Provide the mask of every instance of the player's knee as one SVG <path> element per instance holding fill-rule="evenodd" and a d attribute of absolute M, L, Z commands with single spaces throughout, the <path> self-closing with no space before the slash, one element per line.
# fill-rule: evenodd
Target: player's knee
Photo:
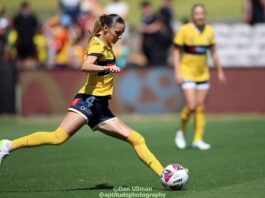
<path fill-rule="evenodd" d="M 145 140 L 143 136 L 139 134 L 138 138 L 135 140 L 134 144 L 136 145 L 140 145 L 145 144 Z"/>
<path fill-rule="evenodd" d="M 196 104 L 188 104 L 187 107 L 190 112 L 194 112 L 196 108 Z"/>
<path fill-rule="evenodd" d="M 59 128 L 57 129 L 52 133 L 53 137 L 53 141 L 52 143 L 56 145 L 59 145 L 64 143 L 69 137 L 69 136 L 63 129 Z"/>
<path fill-rule="evenodd" d="M 143 136 L 137 132 L 131 132 L 133 133 L 129 136 L 132 136 L 128 138 L 128 140 L 133 146 L 142 145 L 140 144 L 145 144 L 145 140 Z"/>
<path fill-rule="evenodd" d="M 59 137 L 55 137 L 54 141 L 53 142 L 54 145 L 58 145 L 62 144 L 67 140 Z"/>
<path fill-rule="evenodd" d="M 204 111 L 205 107 L 203 104 L 198 104 L 196 107 L 196 111 Z"/>

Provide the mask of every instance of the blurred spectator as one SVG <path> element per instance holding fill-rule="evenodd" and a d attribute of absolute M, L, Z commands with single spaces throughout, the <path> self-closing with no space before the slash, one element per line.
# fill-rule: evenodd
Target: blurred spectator
<path fill-rule="evenodd" d="M 155 23 L 154 26 L 154 27 L 158 29 L 154 32 L 155 45 L 158 47 L 153 47 L 152 52 L 150 63 L 151 65 L 158 66 L 167 66 L 168 64 L 169 51 L 172 44 L 173 35 L 173 31 L 171 25 L 167 23 L 163 17 L 164 16 L 158 15 Z"/>
<path fill-rule="evenodd" d="M 173 4 L 172 2 L 174 1 L 170 0 L 164 0 L 164 2 L 161 8 L 160 9 L 160 16 L 162 17 L 164 22 L 169 26 L 173 26 L 174 20 L 173 22 L 174 18 Z"/>
<path fill-rule="evenodd" d="M 149 2 L 143 2 L 142 4 L 143 18 L 140 30 L 142 37 L 142 43 L 141 41 L 142 50 L 147 59 L 149 67 L 150 66 L 163 66 L 167 65 L 167 61 L 171 44 L 171 43 L 173 36 L 173 31 L 171 26 L 172 25 L 168 23 L 168 19 L 159 13 L 157 16 L 152 12 L 151 6 Z"/>
<path fill-rule="evenodd" d="M 82 13 L 80 16 L 79 21 L 79 25 L 82 31 L 83 32 L 88 34 L 89 30 L 90 30 L 93 23 L 95 19 L 95 16 L 90 12 L 85 12 L 87 13 Z"/>
<path fill-rule="evenodd" d="M 150 2 L 146 1 L 145 1 L 141 3 L 142 19 L 141 26 L 140 24 L 141 42 L 140 40 L 141 49 L 143 53 L 147 59 L 148 63 L 146 64 L 150 65 L 153 61 L 152 60 L 152 55 L 153 49 L 155 45 L 155 40 L 153 32 L 155 31 L 151 31 L 150 25 L 154 24 L 156 20 L 155 14 L 152 9 Z"/>
<path fill-rule="evenodd" d="M 59 0 L 59 5 L 63 13 L 63 15 L 69 15 L 71 19 L 71 22 L 77 22 L 78 17 L 80 9 L 80 0 Z"/>
<path fill-rule="evenodd" d="M 53 17 L 45 22 L 43 26 L 43 30 L 46 37 L 48 52 L 48 58 L 46 63 L 48 68 L 52 68 L 54 65 L 56 53 L 55 44 L 55 38 L 56 30 L 59 28 L 60 24 L 60 17 L 58 16 L 53 16 Z"/>
<path fill-rule="evenodd" d="M 121 0 L 112 0 L 112 2 L 107 5 L 105 9 L 106 14 L 117 14 L 121 16 L 121 17 L 126 19 L 128 15 L 129 9 L 129 8 L 127 3 Z"/>
<path fill-rule="evenodd" d="M 34 37 L 34 43 L 36 47 L 37 53 L 37 59 L 40 65 L 40 66 L 44 67 L 46 63 L 48 57 L 47 48 L 47 41 L 46 37 L 43 32 L 43 30 L 41 26 L 40 25 L 37 31 L 37 33 Z"/>
<path fill-rule="evenodd" d="M 17 54 L 20 65 L 21 64 L 27 68 L 31 68 L 35 66 L 36 64 L 36 49 L 33 40 L 36 30 L 38 26 L 38 21 L 34 14 L 31 12 L 29 4 L 27 2 L 23 2 L 20 7 L 20 9 L 19 13 L 15 16 L 14 21 L 14 26 L 16 30 L 18 35 L 17 40 Z"/>
<path fill-rule="evenodd" d="M 54 40 L 56 53 L 55 58 L 55 68 L 64 68 L 69 66 L 69 54 L 68 54 L 70 47 L 69 32 L 69 28 L 71 24 L 71 18 L 67 15 L 63 15 L 65 16 L 62 16 L 60 21 L 60 25 L 55 31 L 55 36 Z"/>
<path fill-rule="evenodd" d="M 246 22 L 252 25 L 258 23 L 264 23 L 265 21 L 265 0 L 244 0 L 244 16 L 245 22 Z"/>
<path fill-rule="evenodd" d="M 103 13 L 104 15 L 104 10 L 100 4 L 97 0 L 82 0 L 81 3 L 81 13 L 88 13 L 88 12 L 92 15 L 96 17 L 101 16 Z"/>
<path fill-rule="evenodd" d="M 85 53 L 84 54 L 85 50 L 83 46 L 83 38 L 82 36 L 78 36 L 73 42 L 69 49 L 69 52 L 70 66 L 73 68 L 79 69 L 83 61 Z"/>
<path fill-rule="evenodd" d="M 53 17 L 44 24 L 44 34 L 45 34 L 48 51 L 48 58 L 47 65 L 49 69 L 57 69 L 69 67 L 78 68 L 83 59 L 84 55 L 83 51 L 87 42 L 86 38 L 83 31 L 79 25 L 73 24 L 69 15 L 63 15 L 62 17 L 56 16 Z"/>
<path fill-rule="evenodd" d="M 4 16 L 5 12 L 5 8 L 4 6 L 0 4 L 0 62 L 3 61 L 5 49 L 5 47 L 7 40 L 7 35 L 8 19 Z"/>
<path fill-rule="evenodd" d="M 81 29 L 84 33 L 88 33 L 91 28 L 94 21 L 97 17 L 102 15 L 104 14 L 104 10 L 99 3 L 95 0 L 83 0 L 81 1 L 80 10 L 79 24 L 81 28 Z"/>
<path fill-rule="evenodd" d="M 15 60 L 17 56 L 17 51 L 16 46 L 18 34 L 17 33 L 13 27 L 13 22 L 12 18 L 9 18 L 8 23 L 7 31 L 6 32 L 6 36 L 7 40 L 5 48 L 5 56 L 6 60 L 10 61 L 11 60 Z"/>
<path fill-rule="evenodd" d="M 129 11 L 129 7 L 127 3 L 122 0 L 112 0 L 105 8 L 105 13 L 108 14 L 117 14 L 121 16 L 125 21 L 125 24 L 126 28 L 124 33 L 123 34 L 123 41 L 124 39 L 126 40 L 129 36 L 130 27 L 126 19 L 128 19 L 127 18 Z"/>

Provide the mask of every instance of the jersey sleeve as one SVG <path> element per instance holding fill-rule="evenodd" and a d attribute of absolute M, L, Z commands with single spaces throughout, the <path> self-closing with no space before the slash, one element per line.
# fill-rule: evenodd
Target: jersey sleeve
<path fill-rule="evenodd" d="M 183 47 L 185 42 L 185 35 L 183 27 L 175 34 L 174 40 L 173 42 L 175 47 Z"/>
<path fill-rule="evenodd" d="M 103 43 L 99 41 L 101 40 L 94 38 L 92 38 L 87 48 L 86 52 L 86 56 L 94 56 L 99 57 L 103 54 L 104 50 L 104 46 L 105 47 Z"/>

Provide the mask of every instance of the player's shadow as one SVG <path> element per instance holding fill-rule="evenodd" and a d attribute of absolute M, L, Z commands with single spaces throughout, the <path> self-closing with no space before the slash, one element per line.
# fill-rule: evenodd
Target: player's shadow
<path fill-rule="evenodd" d="M 75 188 L 61 189 L 45 189 L 37 190 L 32 189 L 24 190 L 15 190 L 1 191 L 0 189 L 0 196 L 1 194 L 2 193 L 12 193 L 17 192 L 22 193 L 39 192 L 63 192 L 68 191 L 66 192 L 77 191 L 81 191 L 98 190 L 110 190 L 114 188 L 114 186 L 103 183 L 104 184 L 98 184 L 92 187 Z"/>
<path fill-rule="evenodd" d="M 82 188 L 75 188 L 71 189 L 57 190 L 60 191 L 76 191 L 91 190 L 109 190 L 114 188 L 114 186 L 105 184 L 100 184 L 96 185 L 94 187 Z"/>
<path fill-rule="evenodd" d="M 39 189 L 33 190 L 35 189 L 21 190 L 15 190 L 1 191 L 0 189 L 0 196 L 1 194 L 2 193 L 12 193 L 16 192 L 23 193 L 40 192 L 67 192 L 82 191 L 99 190 L 113 190 L 114 186 L 110 185 L 108 185 L 105 183 L 101 184 L 98 184 L 92 187 L 73 188 L 61 189 Z M 164 191 L 166 189 L 160 188 L 154 188 L 152 189 L 160 190 Z M 130 187 L 128 186 L 121 186 L 124 187 Z"/>

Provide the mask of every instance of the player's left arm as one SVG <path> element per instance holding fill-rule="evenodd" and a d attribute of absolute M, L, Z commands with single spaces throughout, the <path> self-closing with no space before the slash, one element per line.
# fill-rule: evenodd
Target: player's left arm
<path fill-rule="evenodd" d="M 222 67 L 221 66 L 219 56 L 218 56 L 216 48 L 213 45 L 210 50 L 211 52 L 211 56 L 214 64 L 217 70 L 218 77 L 219 81 L 224 82 L 226 82 L 226 77 Z"/>
<path fill-rule="evenodd" d="M 211 33 L 210 46 L 211 56 L 214 64 L 217 70 L 218 77 L 219 81 L 224 82 L 226 82 L 226 77 L 224 72 L 221 66 L 219 57 L 217 53 L 216 46 L 215 48 L 216 42 L 215 35 L 213 30 L 212 29 L 211 27 Z"/>

